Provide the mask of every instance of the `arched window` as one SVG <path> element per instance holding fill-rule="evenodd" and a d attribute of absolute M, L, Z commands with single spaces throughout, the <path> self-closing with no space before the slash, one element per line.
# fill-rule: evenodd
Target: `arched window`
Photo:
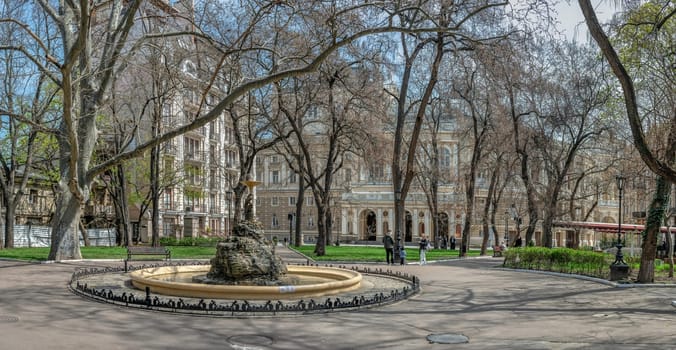
<path fill-rule="evenodd" d="M 279 225 L 278 218 L 277 220 L 276 214 L 273 214 L 272 217 L 272 226 L 273 228 L 277 228 Z"/>
<path fill-rule="evenodd" d="M 450 169 L 451 163 L 451 152 L 449 148 L 445 147 L 443 147 L 441 151 L 441 154 L 439 162 L 440 162 L 440 167 L 444 169 Z"/>

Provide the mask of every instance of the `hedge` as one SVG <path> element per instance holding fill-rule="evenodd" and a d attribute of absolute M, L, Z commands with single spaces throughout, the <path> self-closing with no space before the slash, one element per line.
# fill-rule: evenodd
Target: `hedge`
<path fill-rule="evenodd" d="M 566 248 L 522 247 L 524 248 L 511 248 L 504 252 L 504 261 L 503 266 L 508 268 L 529 269 L 583 275 L 607 279 L 609 276 L 609 266 L 615 259 L 606 253 Z"/>

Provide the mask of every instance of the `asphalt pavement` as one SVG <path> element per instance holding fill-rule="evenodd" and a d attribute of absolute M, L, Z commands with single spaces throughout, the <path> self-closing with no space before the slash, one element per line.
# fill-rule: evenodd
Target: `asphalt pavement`
<path fill-rule="evenodd" d="M 130 309 L 85 299 L 70 292 L 67 285 L 74 270 L 83 267 L 121 266 L 121 261 L 80 261 L 60 263 L 31 263 L 3 260 L 0 264 L 0 349 L 239 349 L 259 350 L 272 349 L 483 349 L 676 349 L 676 309 L 671 305 L 676 298 L 676 288 L 653 286 L 638 288 L 620 288 L 603 281 L 501 269 L 499 258 L 477 258 L 431 263 L 424 266 L 413 264 L 390 267 L 419 276 L 422 292 L 404 301 L 371 309 L 296 316 L 229 318 L 213 318 Z M 281 246 L 277 252 L 285 259 L 300 262 L 306 260 Z"/>

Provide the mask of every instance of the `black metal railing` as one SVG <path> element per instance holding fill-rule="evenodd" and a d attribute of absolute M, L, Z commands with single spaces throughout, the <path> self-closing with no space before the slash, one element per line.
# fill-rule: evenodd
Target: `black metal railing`
<path fill-rule="evenodd" d="M 104 268 L 87 268 L 76 271 L 71 277 L 70 288 L 75 294 L 112 304 L 135 308 L 176 313 L 198 314 L 216 317 L 243 316 L 267 316 L 284 313 L 305 314 L 320 312 L 353 310 L 389 304 L 409 297 L 421 291 L 419 280 L 416 276 L 396 271 L 389 270 L 353 267 L 349 269 L 365 274 L 384 276 L 405 282 L 404 287 L 392 290 L 388 293 L 378 292 L 372 295 L 357 295 L 345 298 L 338 296 L 318 301 L 314 299 L 291 301 L 272 300 L 262 301 L 235 300 L 225 303 L 214 300 L 187 301 L 182 298 L 176 298 L 165 296 L 152 295 L 148 286 L 144 292 L 139 290 L 139 295 L 129 292 L 124 292 L 117 294 L 111 289 L 104 289 L 90 288 L 87 283 L 82 283 L 80 279 L 92 275 L 108 273 L 125 273 L 125 267 L 106 267 Z M 197 263 L 193 262 L 165 263 L 161 264 L 135 266 L 126 266 L 129 271 L 141 269 L 168 266 L 177 266 L 203 264 L 208 265 L 209 261 Z M 342 266 L 337 266 L 345 269 L 349 268 Z M 333 265 L 324 265 L 329 267 Z"/>

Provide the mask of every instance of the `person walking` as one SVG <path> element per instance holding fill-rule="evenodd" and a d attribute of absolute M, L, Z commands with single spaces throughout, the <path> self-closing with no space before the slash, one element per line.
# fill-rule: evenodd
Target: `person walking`
<path fill-rule="evenodd" d="M 422 234 L 420 239 L 419 246 L 420 265 L 425 265 L 427 264 L 426 255 L 426 251 L 428 250 L 429 246 L 429 242 L 424 234 Z"/>
<path fill-rule="evenodd" d="M 394 243 L 393 239 L 391 235 L 391 230 L 388 230 L 385 236 L 383 237 L 382 242 L 383 242 L 386 253 L 386 262 L 389 266 L 389 264 L 394 264 Z"/>

